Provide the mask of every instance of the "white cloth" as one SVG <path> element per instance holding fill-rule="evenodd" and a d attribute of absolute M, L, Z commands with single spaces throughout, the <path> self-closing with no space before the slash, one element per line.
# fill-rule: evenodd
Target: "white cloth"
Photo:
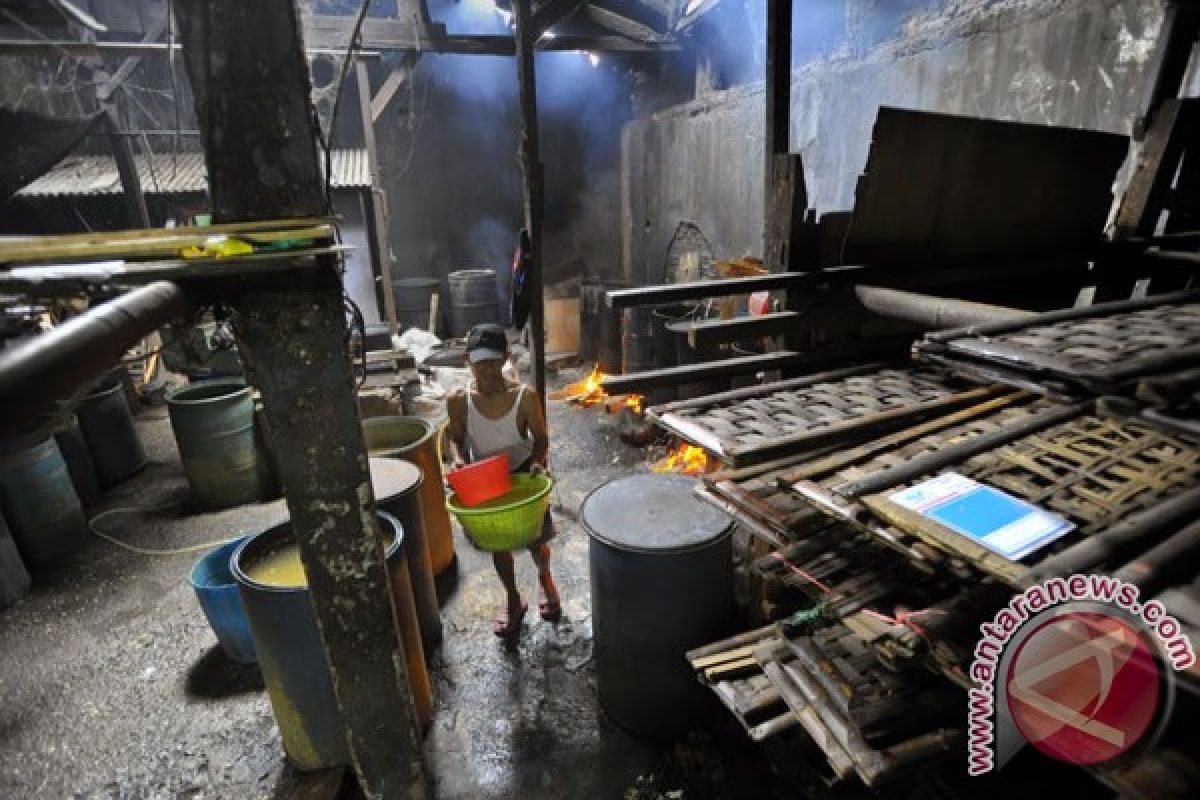
<path fill-rule="evenodd" d="M 529 460 L 533 452 L 533 443 L 531 438 L 522 435 L 518 427 L 518 415 L 526 387 L 521 385 L 514 404 L 504 416 L 498 419 L 491 419 L 482 414 L 476 406 L 472 391 L 467 392 L 468 406 L 466 442 L 472 461 L 478 461 L 507 452 L 510 470 L 517 470 Z"/>

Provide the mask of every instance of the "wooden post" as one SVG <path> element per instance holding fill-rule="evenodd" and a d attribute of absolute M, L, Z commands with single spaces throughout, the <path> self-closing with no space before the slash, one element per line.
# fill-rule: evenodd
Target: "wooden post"
<path fill-rule="evenodd" d="M 783 192 L 791 187 L 795 177 L 795 168 L 789 164 L 790 142 L 792 0 L 768 0 L 767 17 L 767 35 L 765 119 L 764 206 L 765 221 L 764 238 L 764 259 L 766 267 L 773 272 L 786 271 L 788 267 L 786 238 L 790 233 L 782 218 Z M 791 218 L 791 210 L 787 209 L 787 219 Z M 803 184 L 802 169 L 799 178 Z"/>
<path fill-rule="evenodd" d="M 120 132 L 120 126 L 115 107 L 110 103 L 105 103 L 103 107 L 109 129 L 110 141 L 131 222 L 134 227 L 149 228 L 151 224 L 145 199 L 132 150 L 127 137 Z"/>
<path fill-rule="evenodd" d="M 270 430 L 287 433 L 272 438 L 294 531 L 304 565 L 353 764 L 364 795 L 369 798 L 427 798 L 420 734 L 394 617 L 383 545 L 374 518 L 374 501 L 354 391 L 354 376 L 346 348 L 346 323 L 336 259 L 324 256 L 309 278 L 297 271 L 281 279 L 247 279 L 223 298 L 234 307 L 242 359 L 262 394 Z M 182 0 L 175 6 L 205 148 L 212 205 L 216 220 L 223 222 L 323 215 L 329 209 L 318 158 L 309 79 L 293 0 Z"/>
<path fill-rule="evenodd" d="M 364 139 L 371 177 L 371 198 L 368 211 L 372 216 L 373 224 L 367 226 L 374 234 L 374 248 L 378 255 L 378 264 L 383 285 L 384 311 L 390 334 L 399 333 L 395 298 L 392 286 L 389 240 L 389 218 L 385 192 L 383 188 L 375 136 L 369 73 L 366 63 L 359 61 L 356 65 L 356 80 L 358 87 L 359 102 Z"/>
<path fill-rule="evenodd" d="M 531 323 L 532 354 L 536 388 L 545 413 L 546 396 L 545 337 L 543 271 L 543 168 L 540 158 L 536 84 L 534 54 L 538 32 L 532 22 L 532 0 L 513 0 L 516 52 L 521 106 L 520 157 L 524 179 L 524 216 L 531 243 L 531 267 L 530 286 L 533 297 L 531 305 Z"/>

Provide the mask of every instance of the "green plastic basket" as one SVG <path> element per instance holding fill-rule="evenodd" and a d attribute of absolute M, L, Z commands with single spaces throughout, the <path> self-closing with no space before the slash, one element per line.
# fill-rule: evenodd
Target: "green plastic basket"
<path fill-rule="evenodd" d="M 527 547 L 540 537 L 542 530 L 544 517 L 549 507 L 553 480 L 543 475 L 513 474 L 511 491 L 500 498 L 472 507 L 460 505 L 456 494 L 451 493 L 446 504 L 449 511 L 455 515 L 467 536 L 479 549 L 489 552 L 506 552 Z"/>

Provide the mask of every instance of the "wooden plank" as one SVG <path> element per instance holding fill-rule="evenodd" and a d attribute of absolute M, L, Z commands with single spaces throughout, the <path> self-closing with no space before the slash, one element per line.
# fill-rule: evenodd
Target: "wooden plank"
<path fill-rule="evenodd" d="M 1072 252 L 1099 244 L 1112 202 L 1111 188 L 1117 171 L 1127 155 L 1128 138 L 1117 134 L 881 107 L 876 121 L 866 167 L 856 192 L 854 216 L 844 254 L 847 261 L 911 270 L 969 263 L 973 260 L 1004 261 L 1051 253 Z"/>
<path fill-rule="evenodd" d="M 412 79 L 413 72 L 411 66 L 403 65 L 392 69 L 378 90 L 370 100 L 369 105 L 371 123 L 377 122 L 386 109 L 394 95 L 405 82 Z"/>
<path fill-rule="evenodd" d="M 360 61 L 355 64 L 360 114 L 371 179 L 371 199 L 367 213 L 371 214 L 372 249 L 382 282 L 382 292 L 384 303 L 384 316 L 391 334 L 399 333 L 399 326 L 392 281 L 389 241 L 389 224 L 385 191 L 382 186 L 382 175 L 379 163 L 374 124 L 375 117 L 371 95 L 369 71 L 367 64 Z M 398 69 L 393 71 L 389 79 L 400 73 Z"/>
<path fill-rule="evenodd" d="M 792 327 L 802 317 L 798 312 L 784 311 L 757 316 L 740 317 L 728 320 L 708 319 L 678 323 L 672 323 L 668 327 L 677 332 L 686 332 L 690 346 L 694 349 L 730 342 L 743 341 L 782 334 Z"/>
<path fill-rule="evenodd" d="M 664 305 L 709 298 L 754 293 L 752 292 L 812 288 L 831 280 L 835 276 L 814 272 L 795 272 L 763 276 L 704 281 L 613 290 L 606 292 L 606 304 L 612 308 L 625 308 L 647 305 Z M 848 279 L 854 268 L 847 268 L 847 272 L 836 277 Z"/>
<path fill-rule="evenodd" d="M 1142 146 L 1137 168 L 1123 196 L 1115 225 L 1118 236 L 1150 236 L 1154 234 L 1170 188 L 1176 177 L 1180 161 L 1186 148 L 1195 142 L 1197 126 L 1200 121 L 1200 98 L 1174 98 L 1164 101 L 1155 114 Z"/>

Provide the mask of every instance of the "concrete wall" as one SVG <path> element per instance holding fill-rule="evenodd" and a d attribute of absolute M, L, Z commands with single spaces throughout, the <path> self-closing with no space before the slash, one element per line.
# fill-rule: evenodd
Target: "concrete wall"
<path fill-rule="evenodd" d="M 821 212 L 851 209 L 855 181 L 864 166 L 876 111 L 882 105 L 1128 133 L 1138 108 L 1145 72 L 1164 16 L 1162 0 L 973 0 L 939 0 L 932 9 L 907 17 L 895 38 L 873 47 L 862 59 L 845 55 L 852 47 L 797 68 L 793 73 L 792 149 L 803 153 L 810 206 Z M 719 258 L 761 253 L 764 89 L 761 84 L 714 94 L 628 124 L 622 147 L 623 271 L 632 280 L 660 281 L 668 243 L 680 219 L 700 224 Z"/>

